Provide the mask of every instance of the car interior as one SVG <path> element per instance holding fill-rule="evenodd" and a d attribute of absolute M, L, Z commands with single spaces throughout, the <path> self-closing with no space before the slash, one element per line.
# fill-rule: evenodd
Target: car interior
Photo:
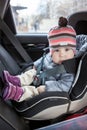
<path fill-rule="evenodd" d="M 32 66 L 34 61 L 43 56 L 44 50 L 44 48 L 48 47 L 48 45 L 47 34 L 39 34 L 21 35 L 17 35 L 12 15 L 10 4 L 10 0 L 0 0 L 0 129 L 3 130 L 5 129 L 10 130 L 25 130 L 42 129 L 42 127 L 46 126 L 63 121 L 65 119 L 64 116 L 66 117 L 67 114 L 65 114 L 68 108 L 67 107 L 70 102 L 69 98 L 71 98 L 74 102 L 71 104 L 70 111 L 74 110 L 73 109 L 73 104 L 75 101 L 75 105 L 77 102 L 74 94 L 75 94 L 79 95 L 81 91 L 84 91 L 84 85 L 78 94 L 78 91 L 77 93 L 78 81 L 75 88 L 69 96 L 67 93 L 60 93 L 56 95 L 59 96 L 60 100 L 60 104 L 56 101 L 55 101 L 57 108 L 53 109 L 52 110 L 48 109 L 51 105 L 55 106 L 54 102 L 52 105 L 52 99 L 50 106 L 47 106 L 47 109 L 48 115 L 46 116 L 47 113 L 44 111 L 42 114 L 41 112 L 43 108 L 44 105 L 45 107 L 52 96 L 54 97 L 56 93 L 44 94 L 35 97 L 27 102 L 20 103 L 19 106 L 17 103 L 9 101 L 4 101 L 2 98 L 3 78 L 3 70 L 7 70 L 12 74 L 14 75 L 19 74 L 23 72 L 27 69 Z M 87 35 L 87 30 L 86 26 L 87 20 L 87 12 L 80 12 L 70 15 L 68 18 L 70 26 L 71 25 L 74 27 L 78 35 L 83 34 L 83 35 Z M 81 99 L 78 104 L 80 105 L 81 102 L 83 102 L 81 109 L 87 105 L 85 105 L 87 102 L 85 101 L 87 94 L 83 94 L 78 98 L 76 99 L 80 100 Z M 38 103 L 39 99 L 41 101 L 46 97 L 48 97 L 49 99 L 43 102 Z M 82 71 L 84 72 L 81 71 L 81 79 L 87 70 Z M 54 115 L 51 115 L 50 111 L 55 110 L 56 112 Z M 83 58 L 85 63 L 87 58 L 87 53 Z M 60 109 L 61 109 L 65 109 L 65 113 L 61 113 Z M 56 116 L 58 108 L 60 113 Z M 83 69 L 85 68 L 87 64 L 83 65 L 82 63 L 83 67 Z M 34 108 L 30 107 L 37 103 Z M 28 106 L 27 110 L 29 110 L 28 112 L 24 109 Z M 76 106 L 75 108 L 77 112 L 79 110 Z M 15 103 L 16 108 L 15 110 L 14 105 Z M 82 85 L 84 81 L 85 82 L 83 78 Z M 45 119 L 45 116 L 49 117 Z M 23 112 L 18 112 L 18 111 L 22 111 Z M 87 120 L 87 117 L 82 117 L 86 118 Z M 60 108 L 59 108 L 59 104 L 60 106 Z M 25 117 L 22 116 L 24 115 Z"/>

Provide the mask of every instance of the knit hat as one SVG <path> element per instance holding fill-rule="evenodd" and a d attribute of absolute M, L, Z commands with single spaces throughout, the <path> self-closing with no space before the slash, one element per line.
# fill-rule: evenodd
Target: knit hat
<path fill-rule="evenodd" d="M 63 17 L 60 17 L 58 22 L 58 26 L 54 27 L 49 31 L 48 36 L 50 50 L 52 53 L 52 49 L 57 47 L 64 46 L 69 46 L 73 48 L 75 51 L 76 47 L 76 33 L 72 26 L 67 25 L 68 23 L 67 19 Z"/>

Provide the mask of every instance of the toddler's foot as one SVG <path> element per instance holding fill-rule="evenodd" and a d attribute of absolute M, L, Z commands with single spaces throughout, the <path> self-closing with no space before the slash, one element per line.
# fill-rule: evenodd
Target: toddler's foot
<path fill-rule="evenodd" d="M 16 76 L 9 75 L 11 74 L 7 71 L 4 71 L 3 74 L 4 81 L 8 84 L 9 84 L 9 82 L 16 86 L 21 86 L 20 79 Z"/>
<path fill-rule="evenodd" d="M 13 85 L 14 84 L 9 83 L 8 85 L 7 83 L 2 92 L 3 99 L 5 100 L 9 100 L 7 99 L 18 101 L 21 97 L 23 94 L 23 89 L 21 87 Z"/>

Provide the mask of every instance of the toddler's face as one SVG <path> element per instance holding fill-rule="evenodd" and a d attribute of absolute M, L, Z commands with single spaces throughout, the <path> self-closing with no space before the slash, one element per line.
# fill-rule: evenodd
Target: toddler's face
<path fill-rule="evenodd" d="M 53 50 L 52 57 L 53 62 L 57 64 L 61 64 L 64 60 L 72 59 L 74 56 L 74 51 L 71 47 L 67 46 L 63 47 L 59 47 Z"/>

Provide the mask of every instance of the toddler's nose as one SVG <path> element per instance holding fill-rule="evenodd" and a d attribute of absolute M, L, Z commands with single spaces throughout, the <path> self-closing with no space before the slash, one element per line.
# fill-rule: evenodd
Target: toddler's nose
<path fill-rule="evenodd" d="M 60 56 L 64 56 L 65 54 L 65 52 L 62 48 L 60 51 Z"/>

